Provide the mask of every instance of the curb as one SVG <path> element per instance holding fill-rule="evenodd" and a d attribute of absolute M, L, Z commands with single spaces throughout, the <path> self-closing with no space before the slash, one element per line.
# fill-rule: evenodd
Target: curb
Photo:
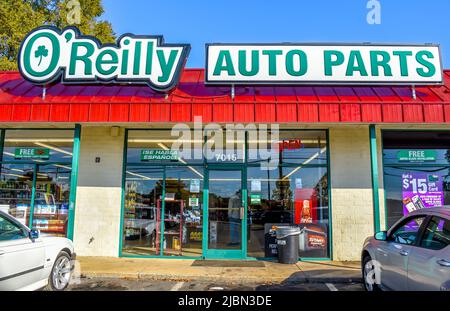
<path fill-rule="evenodd" d="M 286 281 L 285 277 L 247 277 L 244 278 L 240 277 L 212 276 L 184 275 L 153 274 L 139 273 L 104 273 L 86 272 L 81 274 L 81 278 L 117 278 L 121 279 L 144 280 L 167 281 L 183 281 L 187 282 L 192 281 L 216 282 L 251 283 L 282 283 L 284 282 L 288 284 L 327 283 L 338 283 L 342 284 L 349 283 L 362 283 L 361 277 L 308 277 L 304 276 Z"/>

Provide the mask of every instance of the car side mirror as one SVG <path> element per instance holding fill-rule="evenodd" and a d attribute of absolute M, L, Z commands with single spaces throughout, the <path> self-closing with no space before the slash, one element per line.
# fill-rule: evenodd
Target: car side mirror
<path fill-rule="evenodd" d="M 31 229 L 29 232 L 29 238 L 32 240 L 38 239 L 39 237 L 39 230 L 35 229 Z"/>
<path fill-rule="evenodd" d="M 386 241 L 387 239 L 387 232 L 385 231 L 380 231 L 382 232 L 377 232 L 374 236 L 375 239 L 381 241 Z"/>

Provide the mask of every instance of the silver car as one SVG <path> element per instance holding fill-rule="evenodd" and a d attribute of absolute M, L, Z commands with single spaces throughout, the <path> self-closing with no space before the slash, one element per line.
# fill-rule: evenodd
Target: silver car
<path fill-rule="evenodd" d="M 417 210 L 405 216 L 392 226 L 391 230 L 376 233 L 374 237 L 368 237 L 364 243 L 362 253 L 362 269 L 365 287 L 369 291 L 381 290 L 420 291 L 427 291 L 450 290 L 450 207 L 440 207 Z"/>

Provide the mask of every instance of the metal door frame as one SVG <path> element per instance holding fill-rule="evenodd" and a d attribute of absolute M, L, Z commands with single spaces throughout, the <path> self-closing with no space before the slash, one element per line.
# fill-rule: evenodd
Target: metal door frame
<path fill-rule="evenodd" d="M 203 248 L 203 259 L 234 259 L 241 260 L 246 258 L 247 254 L 247 187 L 246 168 L 244 164 L 236 164 L 208 164 L 205 169 L 205 173 L 203 195 Z M 241 250 L 212 249 L 208 249 L 209 231 L 209 171 L 241 171 L 241 182 L 242 198 L 244 210 L 244 216 L 241 220 Z"/>

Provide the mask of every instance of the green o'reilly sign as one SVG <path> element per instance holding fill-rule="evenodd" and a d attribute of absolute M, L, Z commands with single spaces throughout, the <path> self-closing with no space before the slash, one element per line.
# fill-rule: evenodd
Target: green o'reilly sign
<path fill-rule="evenodd" d="M 184 44 L 164 44 L 162 36 L 138 36 L 130 34 L 125 34 L 118 39 L 116 44 L 101 44 L 96 38 L 89 36 L 83 36 L 76 27 L 69 27 L 62 30 L 45 25 L 34 30 L 26 36 L 20 48 L 19 57 L 19 70 L 25 79 L 35 84 L 43 85 L 60 79 L 65 83 L 88 83 L 111 82 L 145 83 L 157 91 L 165 91 L 174 87 L 178 82 L 181 71 L 190 49 L 190 45 Z"/>

